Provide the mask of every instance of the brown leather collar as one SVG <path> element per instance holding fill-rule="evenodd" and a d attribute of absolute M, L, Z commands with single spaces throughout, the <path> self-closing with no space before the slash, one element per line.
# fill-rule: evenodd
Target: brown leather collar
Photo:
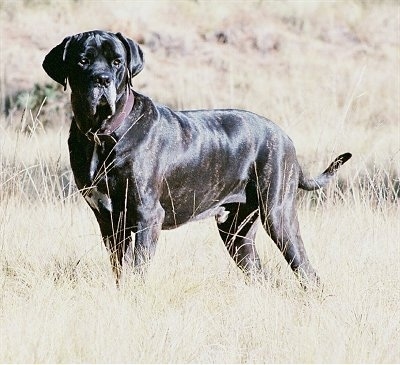
<path fill-rule="evenodd" d="M 129 86 L 127 86 L 126 93 L 126 98 L 122 110 L 104 121 L 102 125 L 97 131 L 93 132 L 90 129 L 86 134 L 87 138 L 92 141 L 100 145 L 102 144 L 102 140 L 112 140 L 116 145 L 117 141 L 113 134 L 122 124 L 131 111 L 133 107 L 134 103 L 134 95 L 132 91 Z"/>

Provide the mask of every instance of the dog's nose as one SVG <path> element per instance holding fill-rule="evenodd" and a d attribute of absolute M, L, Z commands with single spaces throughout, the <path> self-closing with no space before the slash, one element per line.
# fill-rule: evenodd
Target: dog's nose
<path fill-rule="evenodd" d="M 99 75 L 95 75 L 94 80 L 97 85 L 107 87 L 109 86 L 111 82 L 111 78 L 110 75 L 106 74 L 97 74 Z"/>

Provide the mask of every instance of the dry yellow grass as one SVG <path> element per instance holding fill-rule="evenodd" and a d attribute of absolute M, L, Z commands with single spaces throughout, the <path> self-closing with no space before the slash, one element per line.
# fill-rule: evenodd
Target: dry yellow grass
<path fill-rule="evenodd" d="M 336 154 L 349 150 L 355 156 L 338 173 L 346 188 L 336 200 L 333 185 L 322 199 L 310 200 L 310 194 L 299 198 L 300 225 L 308 253 L 324 284 L 324 291 L 303 292 L 273 243 L 260 228 L 257 241 L 265 268 L 271 272 L 271 281 L 249 284 L 231 262 L 211 220 L 185 226 L 163 234 L 145 282 L 128 273 L 119 291 L 115 285 L 94 216 L 76 191 L 65 183 L 71 178 L 66 145 L 68 125 L 55 125 L 43 131 L 40 125 L 32 134 L 20 133 L 19 114 L 2 115 L 0 127 L 0 362 L 203 362 L 351 362 L 400 363 L 400 298 L 399 269 L 400 251 L 399 200 L 388 200 L 382 190 L 394 195 L 399 187 L 400 131 L 399 6 L 394 2 L 169 2 L 52 2 L 7 0 L 0 4 L 1 35 L 0 74 L 1 96 L 48 80 L 39 66 L 45 53 L 66 35 L 95 27 L 124 32 L 134 38 L 143 38 L 147 65 L 135 82 L 136 88 L 158 101 L 183 108 L 238 107 L 255 111 L 277 121 L 294 140 L 302 165 L 312 174 L 319 173 Z M 228 41 L 224 44 L 217 43 L 214 33 L 223 31 Z M 158 47 L 154 45 L 156 33 L 162 36 Z"/>
<path fill-rule="evenodd" d="M 51 160 L 60 153 L 56 149 L 52 151 L 45 142 L 62 138 L 57 132 L 35 140 L 21 136 L 15 145 L 17 152 L 24 148 L 32 158 L 40 155 L 38 176 L 32 176 L 38 191 L 25 195 L 15 192 L 2 200 L 0 215 L 1 257 L 1 302 L 0 361 L 8 362 L 397 362 L 399 358 L 399 269 L 399 206 L 383 203 L 375 209 L 365 196 L 358 200 L 349 194 L 347 203 L 321 203 L 311 209 L 304 207 L 300 210 L 301 225 L 308 250 L 325 284 L 324 292 L 302 292 L 278 251 L 261 230 L 257 241 L 266 268 L 272 272 L 272 282 L 248 285 L 231 262 L 220 241 L 212 220 L 193 224 L 163 234 L 145 284 L 131 275 L 127 276 L 120 290 L 116 289 L 94 217 L 82 200 L 70 197 L 63 201 L 54 197 L 38 177 L 47 168 L 56 173 Z M 29 185 L 29 173 L 18 170 L 26 179 L 15 178 L 12 184 L 17 191 Z M 282 283 L 278 288 L 273 286 L 275 278 Z M 36 163 L 30 162 L 27 167 L 33 167 Z"/>

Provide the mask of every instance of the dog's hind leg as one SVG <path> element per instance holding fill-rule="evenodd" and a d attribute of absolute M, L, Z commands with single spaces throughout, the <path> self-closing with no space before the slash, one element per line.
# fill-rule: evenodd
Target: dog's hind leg
<path fill-rule="evenodd" d="M 245 273 L 250 275 L 259 273 L 261 270 L 260 260 L 255 245 L 255 235 L 257 230 L 258 216 L 258 207 L 253 205 L 237 203 L 227 204 L 225 207 L 229 214 L 227 218 L 222 221 L 217 217 L 219 233 L 229 253 L 239 268 Z"/>
<path fill-rule="evenodd" d="M 295 180 L 275 186 L 270 185 L 266 191 L 260 193 L 260 198 L 263 202 L 260 206 L 260 215 L 263 226 L 268 234 L 272 239 L 280 250 L 293 271 L 299 278 L 303 287 L 307 288 L 307 283 L 312 284 L 319 284 L 319 278 L 310 263 L 301 237 L 295 203 L 295 199 L 297 187 L 297 180 Z"/>

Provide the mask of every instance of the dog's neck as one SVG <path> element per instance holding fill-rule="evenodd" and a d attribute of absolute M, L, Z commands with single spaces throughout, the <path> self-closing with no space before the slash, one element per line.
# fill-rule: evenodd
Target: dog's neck
<path fill-rule="evenodd" d="M 107 139 L 111 139 L 115 143 L 117 143 L 114 133 L 122 124 L 129 115 L 132 110 L 134 103 L 134 95 L 132 89 L 127 85 L 125 96 L 124 94 L 125 98 L 123 101 L 122 107 L 118 108 L 115 114 L 103 121 L 99 129 L 95 131 L 90 130 L 85 134 L 89 140 L 93 141 L 100 145 L 102 140 Z"/>

